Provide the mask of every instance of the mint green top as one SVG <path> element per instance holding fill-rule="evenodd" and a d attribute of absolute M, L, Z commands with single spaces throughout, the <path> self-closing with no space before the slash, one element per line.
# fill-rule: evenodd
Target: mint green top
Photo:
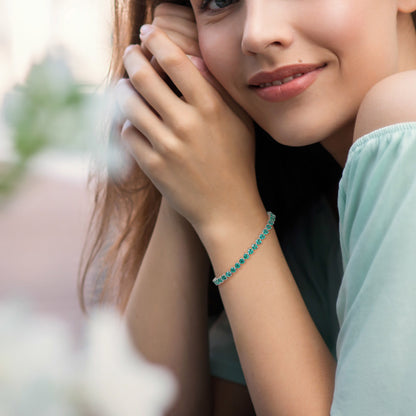
<path fill-rule="evenodd" d="M 337 311 L 340 327 L 337 343 L 337 355 L 338 359 L 332 416 L 351 415 L 416 415 L 416 123 L 401 123 L 377 130 L 359 139 L 351 148 L 339 187 L 338 204 L 340 219 L 340 239 L 344 269 L 344 274 L 337 301 Z"/>
<path fill-rule="evenodd" d="M 338 204 L 340 221 L 339 228 L 326 200 L 322 199 L 302 218 L 288 241 L 282 242 L 287 260 L 310 313 L 328 346 L 338 360 L 334 395 L 331 416 L 406 415 L 416 414 L 416 123 L 400 123 L 377 130 L 358 139 L 351 148 L 339 187 Z M 210 362 L 212 375 L 239 383 L 245 384 L 228 321 L 224 312 L 212 325 L 210 331 Z"/>

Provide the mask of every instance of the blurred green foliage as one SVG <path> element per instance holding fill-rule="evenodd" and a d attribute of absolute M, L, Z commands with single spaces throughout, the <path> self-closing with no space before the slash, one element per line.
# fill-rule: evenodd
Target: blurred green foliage
<path fill-rule="evenodd" d="M 90 150 L 96 140 L 100 112 L 102 108 L 102 98 L 94 91 L 95 87 L 81 84 L 75 80 L 65 60 L 61 58 L 47 56 L 43 61 L 33 66 L 30 71 L 24 84 L 15 86 L 5 97 L 1 110 L 5 121 L 11 132 L 11 139 L 15 157 L 6 163 L 0 166 L 0 198 L 10 193 L 20 181 L 31 159 L 40 152 L 50 148 L 58 148 L 66 151 L 77 152 Z"/>

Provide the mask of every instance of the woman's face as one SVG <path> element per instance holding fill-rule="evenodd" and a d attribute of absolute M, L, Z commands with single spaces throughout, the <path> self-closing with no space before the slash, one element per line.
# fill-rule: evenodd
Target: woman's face
<path fill-rule="evenodd" d="M 376 82 L 398 70 L 397 5 L 394 0 L 191 0 L 196 17 L 201 51 L 206 64 L 211 72 L 230 94 L 252 117 L 259 125 L 281 143 L 294 146 L 304 145 L 323 140 L 354 121 L 357 110 L 365 94 Z"/>

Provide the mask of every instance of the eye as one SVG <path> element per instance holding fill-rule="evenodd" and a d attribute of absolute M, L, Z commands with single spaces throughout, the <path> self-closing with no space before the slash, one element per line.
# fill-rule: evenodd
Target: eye
<path fill-rule="evenodd" d="M 201 10 L 206 10 L 213 11 L 223 9 L 238 1 L 239 0 L 203 0 L 200 7 Z"/>

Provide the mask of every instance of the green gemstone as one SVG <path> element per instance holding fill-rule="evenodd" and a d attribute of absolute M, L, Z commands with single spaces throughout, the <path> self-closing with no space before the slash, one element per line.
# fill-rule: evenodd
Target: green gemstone
<path fill-rule="evenodd" d="M 246 253 L 243 255 L 244 259 L 248 259 L 249 258 L 249 254 Z"/>
<path fill-rule="evenodd" d="M 269 231 L 272 227 L 270 224 L 267 224 L 266 227 Z"/>
<path fill-rule="evenodd" d="M 256 244 L 259 245 L 263 242 L 262 241 L 260 238 L 256 240 Z"/>
<path fill-rule="evenodd" d="M 239 269 L 240 268 L 240 264 L 238 263 L 236 263 L 235 266 L 236 269 Z"/>
<path fill-rule="evenodd" d="M 249 249 L 248 250 L 248 254 L 252 255 L 254 252 L 255 251 L 251 248 Z"/>
<path fill-rule="evenodd" d="M 242 258 L 240 258 L 239 262 L 240 264 L 244 264 L 245 262 L 246 261 Z"/>
<path fill-rule="evenodd" d="M 233 273 L 237 272 L 236 271 L 236 268 L 234 267 L 233 267 L 229 270 Z"/>
<path fill-rule="evenodd" d="M 253 244 L 252 246 L 253 250 L 256 250 L 258 248 L 257 245 L 258 244 Z"/>
<path fill-rule="evenodd" d="M 267 234 L 265 235 L 269 234 L 269 231 L 266 229 L 264 229 L 263 232 L 263 234 Z"/>
<path fill-rule="evenodd" d="M 260 234 L 259 237 L 262 241 L 263 240 L 265 239 L 265 235 L 264 234 Z"/>
<path fill-rule="evenodd" d="M 229 270 L 227 273 L 226 271 L 226 276 L 227 278 L 232 276 L 232 274 Z"/>

